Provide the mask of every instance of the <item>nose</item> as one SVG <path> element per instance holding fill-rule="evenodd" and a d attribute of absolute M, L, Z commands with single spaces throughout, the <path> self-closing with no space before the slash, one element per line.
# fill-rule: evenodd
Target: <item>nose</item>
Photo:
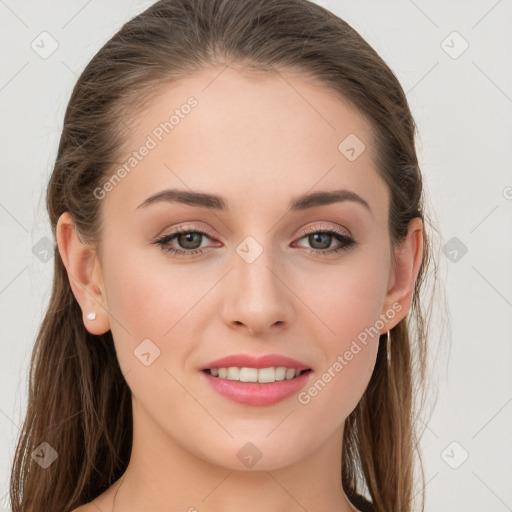
<path fill-rule="evenodd" d="M 285 273 L 272 256 L 272 251 L 264 250 L 253 262 L 247 262 L 235 252 L 234 259 L 234 268 L 228 280 L 223 309 L 223 320 L 230 328 L 245 331 L 251 335 L 260 335 L 271 334 L 275 328 L 285 329 L 291 325 L 294 313 L 292 301 L 293 294 L 288 285 Z"/>

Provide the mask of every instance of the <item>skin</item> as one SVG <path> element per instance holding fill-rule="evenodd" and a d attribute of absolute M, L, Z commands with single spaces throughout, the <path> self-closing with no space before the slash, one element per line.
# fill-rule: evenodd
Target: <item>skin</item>
<path fill-rule="evenodd" d="M 404 318 L 409 308 L 423 250 L 421 220 L 412 219 L 405 243 L 396 251 L 394 264 L 387 226 L 389 192 L 373 164 L 370 126 L 362 115 L 319 83 L 292 73 L 254 77 L 229 67 L 222 71 L 208 68 L 163 90 L 131 125 L 128 153 L 139 148 L 156 126 L 193 95 L 199 103 L 100 203 L 104 226 L 101 254 L 79 240 L 68 212 L 58 222 L 58 246 L 87 329 L 98 336 L 111 328 L 121 369 L 132 392 L 134 437 L 131 461 L 123 477 L 79 512 L 192 510 L 209 511 L 355 511 L 341 488 L 340 464 L 344 421 L 360 400 L 373 372 L 379 336 L 370 337 L 359 353 L 307 404 L 301 404 L 295 395 L 270 406 L 249 406 L 232 402 L 206 386 L 198 368 L 219 357 L 241 352 L 256 355 L 278 353 L 303 361 L 313 369 L 304 390 L 314 383 L 351 345 L 358 335 L 398 303 L 402 309 L 378 331 L 385 333 Z M 147 197 L 168 187 L 219 194 L 230 204 L 227 212 L 169 202 L 136 209 Z M 205 254 L 190 257 L 170 255 L 152 241 L 181 224 L 213 232 L 197 240 Z M 352 190 L 369 202 L 371 212 L 352 200 L 287 213 L 289 200 L 303 193 L 341 188 Z M 334 236 L 323 245 L 303 233 L 308 228 L 337 228 L 358 242 L 346 251 L 322 256 L 321 252 L 342 245 Z M 349 161 L 337 148 L 348 134 L 355 134 L 367 147 L 355 161 Z M 160 355 L 147 367 L 132 352 L 147 337 L 160 349 Z M 264 251 L 250 264 L 235 251 L 246 237 L 251 235 Z M 251 469 L 243 466 L 236 453 L 250 441 L 263 455 Z M 186 251 L 183 241 L 176 238 L 168 244 Z M 86 318 L 91 310 L 98 314 L 94 322 Z"/>

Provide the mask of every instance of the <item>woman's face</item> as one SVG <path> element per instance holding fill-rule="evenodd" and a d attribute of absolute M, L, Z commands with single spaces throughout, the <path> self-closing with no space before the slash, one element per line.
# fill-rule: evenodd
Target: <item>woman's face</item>
<path fill-rule="evenodd" d="M 248 77 L 228 67 L 199 73 L 169 87 L 146 106 L 142 116 L 131 122 L 126 154 L 109 185 L 97 191 L 103 219 L 100 287 L 121 368 L 132 393 L 136 434 L 150 446 L 171 444 L 210 462 L 237 470 L 249 466 L 256 459 L 259 469 L 277 468 L 301 460 L 341 434 L 344 420 L 359 402 L 374 369 L 379 337 L 406 315 L 388 291 L 394 283 L 388 228 L 388 190 L 374 167 L 369 126 L 361 115 L 319 84 L 285 73 L 271 77 Z M 216 360 L 234 355 L 269 356 L 260 366 L 293 368 L 299 364 L 274 360 L 278 355 L 292 358 L 308 369 L 297 381 L 287 380 L 261 385 L 208 375 L 203 369 L 215 366 L 247 367 L 242 378 L 281 378 L 283 370 L 258 372 L 249 361 L 210 364 Z M 301 196 L 339 191 L 339 199 L 310 201 Z M 187 233 L 171 237 L 178 227 Z M 201 203 L 189 197 L 201 193 Z"/>

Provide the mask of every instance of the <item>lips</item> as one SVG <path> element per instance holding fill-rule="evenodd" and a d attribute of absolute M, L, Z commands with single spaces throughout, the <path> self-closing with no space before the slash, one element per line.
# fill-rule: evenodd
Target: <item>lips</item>
<path fill-rule="evenodd" d="M 312 368 L 300 361 L 289 357 L 277 354 L 270 354 L 257 357 L 246 354 L 236 354 L 212 361 L 202 367 L 200 372 L 201 376 L 211 388 L 224 397 L 238 403 L 251 406 L 267 406 L 281 401 L 299 392 L 311 378 Z M 242 374 L 251 374 L 253 381 L 256 370 L 258 374 L 258 382 L 252 382 L 242 381 Z M 266 383 L 261 382 L 261 372 L 263 372 L 270 381 Z M 286 380 L 282 380 L 284 369 L 290 375 Z M 240 371 L 240 380 L 231 380 L 230 377 L 236 377 Z M 275 381 L 269 378 L 269 373 L 274 373 Z M 227 374 L 233 371 L 233 375 L 219 375 L 221 371 Z M 278 372 L 282 375 L 279 381 L 277 377 Z M 290 374 L 294 373 L 295 377 Z"/>
<path fill-rule="evenodd" d="M 304 363 L 295 359 L 285 356 L 277 354 L 270 354 L 257 357 L 246 354 L 236 354 L 234 355 L 228 356 L 212 361 L 200 368 L 202 370 L 208 370 L 214 368 L 243 367 L 260 369 L 261 368 L 280 367 L 293 368 L 297 370 L 307 370 L 312 368 Z"/>

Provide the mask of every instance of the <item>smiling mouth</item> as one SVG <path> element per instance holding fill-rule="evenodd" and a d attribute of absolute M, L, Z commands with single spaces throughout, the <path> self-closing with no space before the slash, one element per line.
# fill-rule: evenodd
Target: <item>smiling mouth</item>
<path fill-rule="evenodd" d="M 299 370 L 293 368 L 279 367 L 260 368 L 240 367 L 228 367 L 226 368 L 215 368 L 202 370 L 206 373 L 216 378 L 235 381 L 253 383 L 270 383 L 294 379 L 305 373 L 311 372 L 311 369 Z"/>

